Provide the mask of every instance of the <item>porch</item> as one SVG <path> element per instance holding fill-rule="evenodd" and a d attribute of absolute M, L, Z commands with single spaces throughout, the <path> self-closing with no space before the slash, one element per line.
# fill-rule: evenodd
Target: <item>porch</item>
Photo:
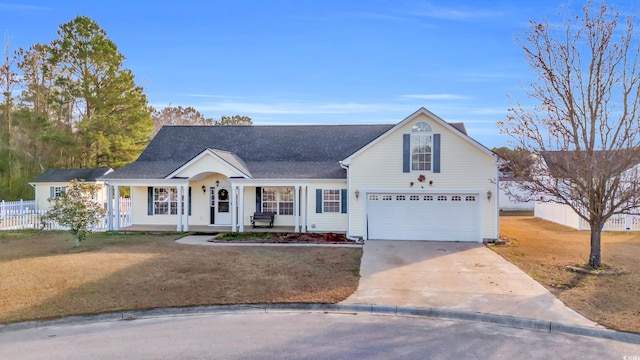
<path fill-rule="evenodd" d="M 132 225 L 130 226 L 121 228 L 116 231 L 127 232 L 169 232 L 173 233 L 176 232 L 176 225 Z M 193 233 L 211 233 L 232 232 L 232 226 L 215 226 L 195 225 L 191 225 L 188 232 Z M 291 233 L 295 232 L 295 228 L 292 226 L 274 226 L 273 228 L 259 227 L 254 228 L 250 226 L 245 226 L 244 231 L 247 232 L 274 232 Z"/>

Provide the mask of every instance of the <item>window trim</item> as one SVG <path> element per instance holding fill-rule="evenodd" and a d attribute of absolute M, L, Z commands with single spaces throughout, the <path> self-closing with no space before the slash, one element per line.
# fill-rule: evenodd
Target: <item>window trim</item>
<path fill-rule="evenodd" d="M 409 161 L 410 162 L 409 166 L 410 172 L 434 172 L 434 139 L 431 126 L 427 122 L 421 121 L 413 125 L 410 136 Z M 425 157 L 424 163 L 419 161 L 414 161 L 414 156 L 425 156 L 428 155 L 428 161 Z M 416 153 L 414 149 L 418 149 L 422 146 L 429 148 L 429 152 L 422 152 Z"/>
<path fill-rule="evenodd" d="M 261 187 L 261 200 L 260 198 L 261 210 L 264 212 L 273 212 L 277 215 L 282 216 L 293 216 L 295 211 L 294 212 L 295 204 L 295 191 L 294 187 L 288 187 Z M 275 190 L 275 200 L 266 200 L 265 191 L 269 192 Z M 291 203 L 291 213 L 282 214 L 282 210 L 281 205 L 287 205 Z M 273 204 L 275 207 L 275 211 L 269 211 L 265 210 L 265 204 Z M 289 195 L 289 190 L 292 197 L 290 201 L 283 199 L 285 195 Z M 272 206 L 268 206 L 267 208 L 272 208 Z"/>
<path fill-rule="evenodd" d="M 331 188 L 333 189 L 322 189 L 322 213 L 330 213 L 334 214 L 337 213 L 341 213 L 342 193 L 341 189 L 337 189 Z M 337 195 L 337 199 L 326 199 L 327 192 L 334 192 L 337 194 L 327 194 L 330 195 Z"/>
<path fill-rule="evenodd" d="M 152 189 L 152 209 L 153 213 L 149 215 L 155 216 L 170 215 L 177 215 L 178 201 L 178 187 L 162 186 L 155 187 L 155 185 Z M 157 192 L 161 189 L 169 190 L 168 191 L 169 196 L 167 201 L 158 201 L 156 198 Z M 166 213 L 156 211 L 158 210 L 157 203 L 168 203 Z M 184 214 L 185 210 L 185 206 L 184 202 L 185 198 L 184 192 L 180 201 L 181 205 L 182 215 Z M 172 193 L 175 193 L 175 201 L 172 201 Z"/>

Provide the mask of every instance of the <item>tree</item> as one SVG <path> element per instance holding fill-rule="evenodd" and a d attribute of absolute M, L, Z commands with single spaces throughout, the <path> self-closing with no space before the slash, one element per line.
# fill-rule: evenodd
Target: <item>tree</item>
<path fill-rule="evenodd" d="M 58 36 L 47 48 L 50 52 L 49 65 L 60 72 L 55 81 L 60 97 L 70 104 L 73 130 L 77 137 L 78 149 L 78 160 L 76 166 L 85 167 L 93 167 L 106 166 L 119 167 L 134 160 L 144 148 L 148 142 L 153 125 L 147 100 L 140 87 L 135 84 L 133 72 L 123 67 L 124 56 L 119 52 L 115 43 L 108 39 L 105 31 L 95 22 L 88 17 L 78 16 L 73 20 L 60 26 Z"/>
<path fill-rule="evenodd" d="M 91 183 L 79 182 L 73 179 L 70 185 L 60 197 L 51 198 L 48 200 L 54 204 L 45 216 L 43 220 L 43 224 L 50 221 L 54 221 L 63 226 L 68 227 L 75 238 L 74 246 L 78 247 L 81 241 L 85 239 L 87 234 L 91 232 L 93 227 L 99 223 L 106 214 L 103 206 L 94 200 L 97 189 L 97 185 Z"/>
<path fill-rule="evenodd" d="M 253 125 L 251 117 L 238 115 L 234 115 L 232 116 L 222 116 L 220 120 L 216 120 L 213 125 L 220 126 L 249 126 Z"/>
<path fill-rule="evenodd" d="M 569 15 L 561 26 L 546 20 L 532 21 L 521 44 L 527 59 L 536 77 L 527 92 L 530 104 L 516 103 L 505 120 L 498 124 L 502 132 L 510 135 L 517 146 L 538 155 L 540 161 L 526 177 L 523 187 L 538 198 L 568 205 L 589 223 L 591 229 L 589 265 L 596 268 L 601 267 L 601 232 L 606 221 L 615 214 L 637 213 L 640 202 L 637 165 L 640 161 L 640 67 L 640 52 L 639 39 L 634 27 L 635 17 L 621 17 L 619 13 L 603 2 L 599 7 L 588 1 L 579 15 Z"/>
<path fill-rule="evenodd" d="M 213 119 L 204 117 L 199 111 L 192 107 L 188 107 L 184 108 L 180 106 L 175 107 L 169 106 L 158 110 L 154 109 L 151 116 L 154 122 L 154 128 L 153 135 L 155 135 L 163 125 L 185 125 L 208 126 L 212 126 L 214 123 Z"/>

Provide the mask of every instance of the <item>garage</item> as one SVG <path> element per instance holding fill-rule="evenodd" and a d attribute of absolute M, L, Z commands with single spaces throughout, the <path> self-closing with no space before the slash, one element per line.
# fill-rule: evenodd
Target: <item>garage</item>
<path fill-rule="evenodd" d="M 420 240 L 443 241 L 468 241 L 477 242 L 481 241 L 481 220 L 480 203 L 478 193 L 404 193 L 367 193 L 366 223 L 368 239 L 385 240 Z"/>

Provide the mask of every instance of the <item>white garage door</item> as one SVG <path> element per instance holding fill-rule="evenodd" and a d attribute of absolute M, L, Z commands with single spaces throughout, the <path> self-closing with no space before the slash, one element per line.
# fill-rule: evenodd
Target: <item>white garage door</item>
<path fill-rule="evenodd" d="M 446 241 L 480 241 L 481 237 L 479 194 L 469 193 L 404 194 L 398 193 L 368 193 L 367 198 L 367 220 L 368 239 L 391 240 L 423 240 Z"/>

